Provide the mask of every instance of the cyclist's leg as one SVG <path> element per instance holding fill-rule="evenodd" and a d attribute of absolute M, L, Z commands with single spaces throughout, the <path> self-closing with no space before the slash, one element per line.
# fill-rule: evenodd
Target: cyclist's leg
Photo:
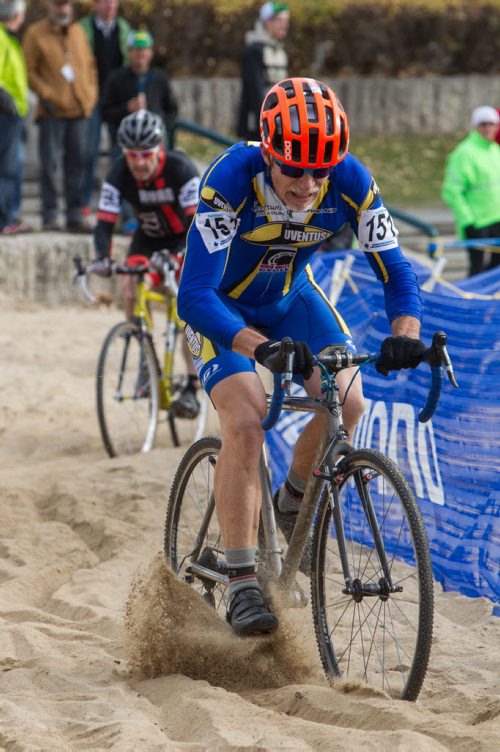
<path fill-rule="evenodd" d="M 278 339 L 288 335 L 294 339 L 307 341 L 313 353 L 317 353 L 329 345 L 345 345 L 353 347 L 348 328 L 322 292 L 310 279 L 307 284 L 301 286 L 286 317 L 271 329 L 271 336 Z M 287 541 L 291 538 L 295 522 L 311 471 L 319 440 L 324 427 L 325 416 L 316 415 L 306 426 L 296 442 L 291 463 L 286 480 L 275 497 L 276 516 L 277 522 Z M 360 378 L 358 376 L 351 386 L 343 412 L 345 428 L 351 437 L 357 421 L 363 413 L 364 403 Z M 315 368 L 311 379 L 302 383 L 309 396 L 316 397 L 321 395 L 321 381 L 319 369 Z M 350 369 L 337 378 L 342 400 L 353 374 L 354 369 Z M 311 545 L 309 541 L 305 549 L 300 565 L 300 570 L 308 575 L 310 571 Z"/>
<path fill-rule="evenodd" d="M 221 430 L 222 445 L 215 470 L 214 485 L 215 502 L 228 566 L 229 588 L 229 600 L 228 619 L 236 633 L 244 635 L 271 632 L 277 627 L 277 620 L 265 602 L 256 574 L 256 551 L 258 524 L 261 500 L 259 470 L 259 462 L 264 436 L 260 423 L 266 411 L 265 391 L 256 373 L 253 361 L 245 356 L 216 347 L 187 327 L 186 332 L 192 355 L 201 380 L 217 411 Z"/>

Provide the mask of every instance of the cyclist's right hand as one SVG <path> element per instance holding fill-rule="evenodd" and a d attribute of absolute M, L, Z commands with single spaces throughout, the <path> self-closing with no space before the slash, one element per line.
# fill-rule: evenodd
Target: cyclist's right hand
<path fill-rule="evenodd" d="M 112 275 L 113 271 L 113 264 L 112 260 L 108 257 L 103 257 L 105 258 L 96 259 L 91 262 L 87 267 L 86 271 L 89 273 L 95 274 L 102 277 L 108 277 Z"/>
<path fill-rule="evenodd" d="M 254 353 L 255 360 L 274 373 L 283 373 L 286 365 L 286 359 L 282 349 L 280 341 L 272 340 L 267 340 L 256 347 Z M 311 377 L 315 363 L 315 358 L 307 343 L 303 341 L 293 341 L 294 363 L 293 368 L 293 372 L 297 374 L 302 374 L 306 380 Z"/>

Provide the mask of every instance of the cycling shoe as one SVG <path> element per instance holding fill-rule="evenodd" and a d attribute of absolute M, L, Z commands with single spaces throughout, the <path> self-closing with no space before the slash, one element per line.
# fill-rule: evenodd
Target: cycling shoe
<path fill-rule="evenodd" d="M 272 633 L 277 627 L 278 623 L 277 617 L 272 612 L 266 604 L 262 591 L 258 588 L 254 587 L 246 587 L 236 592 L 230 602 L 226 618 L 235 633 L 241 636 L 247 636 Z"/>
<path fill-rule="evenodd" d="M 291 539 L 298 514 L 298 512 L 288 512 L 284 513 L 279 510 L 278 504 L 279 488 L 273 496 L 274 513 L 277 525 L 283 534 L 287 543 L 289 543 Z M 299 566 L 299 571 L 309 577 L 311 573 L 312 543 L 312 535 L 310 533 L 307 539 Z"/>
<path fill-rule="evenodd" d="M 193 419 L 197 417 L 200 410 L 200 406 L 195 393 L 192 389 L 184 389 L 176 400 L 172 404 L 170 409 L 174 417 L 189 419 Z"/>

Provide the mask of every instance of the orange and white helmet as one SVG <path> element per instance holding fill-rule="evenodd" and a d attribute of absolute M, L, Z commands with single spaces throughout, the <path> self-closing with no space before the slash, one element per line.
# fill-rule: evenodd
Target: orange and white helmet
<path fill-rule="evenodd" d="M 274 85 L 265 96 L 260 113 L 260 132 L 263 145 L 271 155 L 285 164 L 305 168 L 317 168 L 332 167 L 341 161 L 348 152 L 349 132 L 347 116 L 335 93 L 326 84 L 311 78 L 296 77 L 286 79 Z"/>

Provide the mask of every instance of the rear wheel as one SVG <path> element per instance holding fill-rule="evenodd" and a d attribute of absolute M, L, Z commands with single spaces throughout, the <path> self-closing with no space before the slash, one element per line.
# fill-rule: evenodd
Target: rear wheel
<path fill-rule="evenodd" d="M 410 488 L 396 465 L 377 451 L 360 449 L 345 457 L 339 464 L 335 481 L 325 488 L 318 510 L 313 539 L 311 586 L 313 615 L 320 656 L 327 675 L 361 681 L 381 688 L 395 698 L 416 700 L 426 673 L 431 648 L 433 616 L 433 579 L 428 545 L 422 518 Z M 339 530 L 342 526 L 345 534 L 345 547 Z M 342 557 L 349 570 L 348 578 L 342 563 Z"/>
<path fill-rule="evenodd" d="M 204 437 L 190 447 L 182 459 L 173 480 L 168 504 L 164 537 L 164 553 L 167 561 L 177 576 L 197 590 L 204 599 L 224 617 L 227 609 L 226 585 L 203 576 L 203 567 L 224 577 L 226 571 L 224 550 L 215 507 L 213 484 L 215 468 L 221 448 L 221 440 L 216 437 Z"/>
<path fill-rule="evenodd" d="M 104 445 L 110 457 L 148 451 L 153 447 L 158 422 L 159 396 L 158 365 L 150 338 L 139 329 L 133 322 L 125 321 L 112 328 L 105 340 L 98 360 L 96 390 L 98 419 Z"/>

